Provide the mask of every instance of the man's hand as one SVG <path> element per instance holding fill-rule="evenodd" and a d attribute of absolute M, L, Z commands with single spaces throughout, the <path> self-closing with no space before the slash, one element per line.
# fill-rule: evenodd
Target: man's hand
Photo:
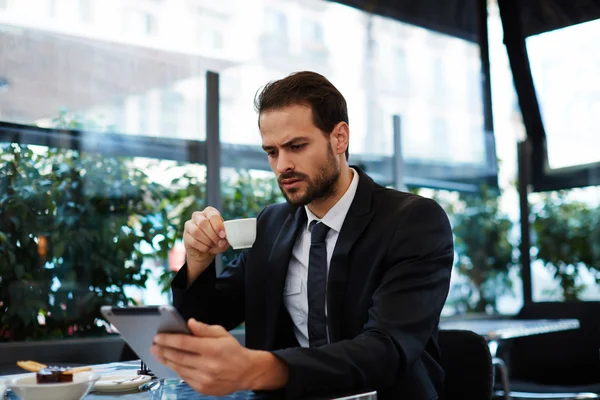
<path fill-rule="evenodd" d="M 227 242 L 223 219 L 218 210 L 212 207 L 208 207 L 200 212 L 194 212 L 190 220 L 186 221 L 184 228 L 183 240 L 186 252 L 186 256 L 188 272 L 188 286 L 211 264 L 217 254 L 223 253 L 229 247 L 229 243 Z"/>
<path fill-rule="evenodd" d="M 250 350 L 240 345 L 238 341 L 221 326 L 203 324 L 190 318 L 188 325 L 193 335 L 177 334 L 158 334 L 155 338 L 151 351 L 158 361 L 174 370 L 194 389 L 203 394 L 218 396 L 244 390 L 274 390 L 282 387 L 287 383 L 288 375 L 287 367 L 282 362 L 269 352 Z"/>

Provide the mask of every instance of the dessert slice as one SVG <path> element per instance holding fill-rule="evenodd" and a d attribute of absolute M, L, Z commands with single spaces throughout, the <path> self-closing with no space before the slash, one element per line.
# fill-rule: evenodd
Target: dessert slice
<path fill-rule="evenodd" d="M 42 369 L 36 373 L 36 380 L 38 384 L 54 383 L 73 382 L 73 375 L 70 368 L 51 366 Z"/>
<path fill-rule="evenodd" d="M 74 368 L 66 367 L 50 366 L 29 360 L 27 361 L 18 361 L 17 365 L 25 370 L 36 373 L 36 381 L 41 384 L 48 383 L 54 383 L 73 382 L 73 374 L 86 371 L 91 371 L 92 367 L 78 367 Z"/>

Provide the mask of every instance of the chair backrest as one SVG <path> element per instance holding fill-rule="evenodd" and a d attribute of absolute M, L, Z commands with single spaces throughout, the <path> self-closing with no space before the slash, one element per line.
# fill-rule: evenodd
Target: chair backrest
<path fill-rule="evenodd" d="M 439 330 L 438 337 L 442 366 L 445 372 L 445 400 L 491 399 L 494 375 L 491 355 L 487 343 L 483 337 L 471 331 L 463 330 Z"/>
<path fill-rule="evenodd" d="M 523 380 L 529 380 L 541 383 L 565 385 L 580 385 L 600 382 L 600 302 L 540 302 L 525 305 L 517 315 L 518 319 L 558 319 L 571 318 L 578 319 L 580 323 L 580 329 L 532 336 L 514 340 L 509 351 L 509 360 L 511 377 Z"/>

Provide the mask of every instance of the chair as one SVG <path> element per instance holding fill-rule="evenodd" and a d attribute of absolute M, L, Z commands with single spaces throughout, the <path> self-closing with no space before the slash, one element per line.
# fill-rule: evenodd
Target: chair
<path fill-rule="evenodd" d="M 126 361 L 139 360 L 140 358 L 127 343 L 124 343 L 123 346 L 119 359 L 119 361 L 123 362 Z"/>
<path fill-rule="evenodd" d="M 527 399 L 531 398 L 542 399 L 583 399 L 600 398 L 600 326 L 600 302 L 539 302 L 525 305 L 516 317 L 520 319 L 559 319 L 570 318 L 579 319 L 580 329 L 514 339 L 506 350 L 504 358 L 509 365 L 510 397 L 514 399 Z M 504 391 L 498 387 L 494 394 L 500 396 Z"/>
<path fill-rule="evenodd" d="M 445 385 L 444 396 L 445 400 L 475 400 L 491 399 L 493 384 L 493 371 L 492 358 L 487 343 L 483 337 L 471 331 L 463 330 L 440 330 L 438 334 L 438 342 L 440 347 L 441 365 L 445 372 Z"/>

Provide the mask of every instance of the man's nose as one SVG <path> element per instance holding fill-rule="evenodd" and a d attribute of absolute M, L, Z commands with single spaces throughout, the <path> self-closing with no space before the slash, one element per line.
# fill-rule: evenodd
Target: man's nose
<path fill-rule="evenodd" d="M 277 172 L 281 174 L 293 170 L 294 165 L 290 157 L 283 152 L 280 152 L 277 162 Z"/>

